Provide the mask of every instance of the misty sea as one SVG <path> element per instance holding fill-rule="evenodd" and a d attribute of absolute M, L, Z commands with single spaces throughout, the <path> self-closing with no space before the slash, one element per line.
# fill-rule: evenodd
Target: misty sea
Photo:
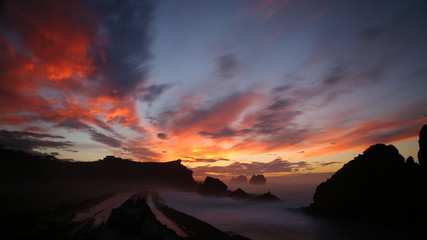
<path fill-rule="evenodd" d="M 223 197 L 208 197 L 189 192 L 181 192 L 169 190 L 159 191 L 166 204 L 175 209 L 186 213 L 207 222 L 224 231 L 231 232 L 245 236 L 255 240 L 317 240 L 370 239 L 421 239 L 417 235 L 408 231 L 382 227 L 359 223 L 352 223 L 320 218 L 307 215 L 295 209 L 307 206 L 312 202 L 312 197 L 318 183 L 299 183 L 295 182 L 287 183 L 277 182 L 259 186 L 246 184 L 238 185 L 228 183 L 230 191 L 240 187 L 248 193 L 264 193 L 268 191 L 279 197 L 282 201 L 270 203 L 234 199 Z"/>

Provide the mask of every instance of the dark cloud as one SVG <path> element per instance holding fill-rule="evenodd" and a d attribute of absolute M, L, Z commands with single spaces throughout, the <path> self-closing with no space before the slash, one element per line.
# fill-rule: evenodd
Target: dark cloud
<path fill-rule="evenodd" d="M 163 140 L 168 138 L 167 134 L 163 133 L 158 133 L 157 136 L 159 139 L 163 139 Z"/>
<path fill-rule="evenodd" d="M 66 149 L 70 147 L 74 146 L 74 143 L 67 141 L 54 141 L 51 139 L 63 139 L 63 136 L 52 135 L 43 133 L 39 133 L 19 131 L 10 131 L 1 129 L 0 132 L 0 142 L 7 148 L 17 149 L 29 152 L 35 152 L 38 150 L 44 150 L 48 148 L 62 149 Z"/>
<path fill-rule="evenodd" d="M 226 127 L 225 127 L 216 132 L 200 131 L 199 134 L 200 135 L 215 139 L 226 138 L 238 136 L 244 136 L 254 131 L 252 129 L 248 129 L 236 130 Z"/>
<path fill-rule="evenodd" d="M 274 160 L 266 163 L 261 162 L 257 162 L 245 163 L 235 162 L 229 165 L 225 166 L 204 166 L 193 168 L 194 171 L 200 173 L 205 173 L 212 172 L 225 174 L 236 175 L 241 175 L 264 174 L 268 173 L 291 172 L 295 172 L 307 167 L 310 165 L 306 162 L 302 161 L 294 163 L 278 158 Z"/>
<path fill-rule="evenodd" d="M 188 157 L 184 157 L 184 162 L 198 162 L 211 163 L 221 161 L 230 161 L 230 159 L 222 158 L 196 158 L 190 157 L 186 156 Z"/>
<path fill-rule="evenodd" d="M 147 62 L 151 57 L 149 50 L 149 46 L 152 38 L 150 28 L 153 11 L 153 6 L 147 1 L 130 1 L 112 0 L 110 1 L 91 1 L 90 6 L 98 16 L 100 38 L 104 43 L 102 46 L 102 54 L 97 56 L 98 58 L 96 64 L 97 70 L 93 78 L 101 80 L 108 89 L 119 96 L 126 95 L 138 88 L 142 83 L 146 82 L 149 68 Z"/>
<path fill-rule="evenodd" d="M 271 110 L 277 110 L 282 109 L 288 106 L 291 102 L 290 100 L 284 99 L 279 99 L 277 100 L 266 109 Z"/>
<path fill-rule="evenodd" d="M 113 137 L 109 136 L 103 134 L 98 132 L 95 128 L 92 127 L 80 120 L 75 118 L 69 118 L 57 124 L 56 126 L 72 130 L 82 130 L 88 133 L 90 136 L 92 140 L 102 143 L 111 147 L 115 147 L 116 148 L 121 147 L 122 144 L 121 141 Z M 113 131 L 107 126 L 103 129 L 108 128 L 106 129 Z"/>
<path fill-rule="evenodd" d="M 286 84 L 273 88 L 273 93 L 283 93 L 288 91 L 292 89 L 294 87 L 290 84 Z"/>
<path fill-rule="evenodd" d="M 290 111 L 280 112 L 267 112 L 263 113 L 257 117 L 257 121 L 253 126 L 252 128 L 256 130 L 257 133 L 270 135 L 273 134 L 277 134 L 281 132 L 281 130 L 285 128 L 285 127 L 289 127 L 296 116 L 300 115 L 301 113 L 300 111 L 292 110 L 288 110 Z"/>
<path fill-rule="evenodd" d="M 61 122 L 60 122 L 55 126 L 60 127 L 67 129 L 78 129 L 78 130 L 90 128 L 87 124 L 78 119 L 74 118 L 68 118 Z"/>
<path fill-rule="evenodd" d="M 323 80 L 322 83 L 326 85 L 331 85 L 339 83 L 341 81 L 345 80 L 346 72 L 345 74 L 344 68 L 342 65 L 338 65 L 336 66 L 335 66 L 330 69 L 329 70 Z"/>
<path fill-rule="evenodd" d="M 128 142 L 122 149 L 131 156 L 142 160 L 151 161 L 158 161 L 158 160 L 161 156 L 162 155 L 153 151 L 147 147 L 142 145 L 138 142 Z"/>
<path fill-rule="evenodd" d="M 140 98 L 141 101 L 150 103 L 154 101 L 165 91 L 173 86 L 172 84 L 163 84 L 159 85 L 153 85 L 149 87 L 145 88 L 141 88 L 140 90 L 143 94 Z"/>
<path fill-rule="evenodd" d="M 160 114 L 163 119 L 167 117 L 171 123 L 172 130 L 178 132 L 187 130 L 192 128 L 200 130 L 195 133 L 206 131 L 218 130 L 226 127 L 236 119 L 247 107 L 251 105 L 254 94 L 250 92 L 244 93 L 233 93 L 212 103 L 206 104 L 191 110 L 183 113 L 180 111 L 167 111 Z"/>
<path fill-rule="evenodd" d="M 121 141 L 117 139 L 110 136 L 105 135 L 99 132 L 92 128 L 89 128 L 88 131 L 91 137 L 91 139 L 97 142 L 99 142 L 109 146 L 112 147 L 118 148 L 122 146 L 122 145 Z"/>
<path fill-rule="evenodd" d="M 321 163 L 317 163 L 322 166 L 326 166 L 336 164 L 342 164 L 342 162 L 325 162 Z"/>
<path fill-rule="evenodd" d="M 238 61 L 237 60 L 234 55 L 230 54 L 229 54 L 216 58 L 217 64 L 217 70 L 222 78 L 225 79 L 231 79 L 235 77 L 236 71 L 239 65 Z"/>
<path fill-rule="evenodd" d="M 386 32 L 384 28 L 377 26 L 373 26 L 363 30 L 359 33 L 359 36 L 360 40 L 366 44 L 373 44 L 375 43 L 383 37 L 385 32 Z"/>

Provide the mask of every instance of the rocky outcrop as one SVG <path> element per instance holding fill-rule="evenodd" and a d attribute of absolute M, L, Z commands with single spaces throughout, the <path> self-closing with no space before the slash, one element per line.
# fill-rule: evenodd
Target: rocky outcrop
<path fill-rule="evenodd" d="M 372 221 L 381 223 L 398 224 L 412 224 L 426 221 L 427 217 L 427 194 L 427 172 L 410 158 L 406 161 L 396 148 L 391 145 L 378 144 L 370 147 L 351 161 L 346 164 L 329 179 L 318 186 L 313 198 L 313 203 L 307 210 L 308 213 L 330 217 L 334 217 L 343 219 Z"/>
<path fill-rule="evenodd" d="M 142 184 L 183 188 L 192 189 L 196 189 L 196 184 L 192 176 L 192 171 L 183 166 L 180 160 L 162 163 L 154 162 L 137 162 L 119 158 L 112 156 L 108 156 L 101 160 L 93 162 L 67 162 L 61 161 L 49 156 L 34 156 L 21 151 L 0 149 L 0 181 L 12 184 L 26 184 L 45 185 L 53 183 L 72 184 L 95 182 L 112 183 L 116 184 L 121 183 L 128 184 Z"/>
<path fill-rule="evenodd" d="M 250 180 L 250 184 L 257 185 L 262 185 L 266 184 L 266 177 L 265 179 L 264 175 L 253 175 Z"/>
<path fill-rule="evenodd" d="M 241 183 L 247 183 L 247 177 L 242 175 L 239 176 L 234 178 L 233 176 L 230 181 L 232 183 L 238 184 Z"/>
<path fill-rule="evenodd" d="M 419 134 L 419 142 L 418 140 L 419 146 L 418 158 L 419 164 L 422 166 L 426 166 L 427 168 L 427 125 L 424 125 L 421 130 Z"/>
<path fill-rule="evenodd" d="M 269 191 L 267 193 L 261 194 L 251 194 L 246 192 L 240 188 L 236 189 L 238 190 L 233 191 L 228 195 L 229 197 L 244 200 L 262 201 L 266 202 L 275 201 L 280 201 L 280 199 Z"/>
<path fill-rule="evenodd" d="M 155 240 L 159 239 L 166 240 L 182 240 L 186 239 L 203 240 L 251 240 L 239 235 L 229 234 L 218 229 L 209 224 L 198 219 L 169 207 L 165 204 L 163 199 L 157 193 L 146 191 L 137 193 L 123 203 L 118 207 L 112 210 L 110 215 L 106 223 L 97 227 L 84 232 L 77 230 L 70 239 L 73 240 L 88 240 L 92 239 L 107 240 L 121 240 L 142 239 Z M 182 230 L 181 236 L 160 221 L 167 221 L 174 225 L 178 229 Z M 147 204 L 150 198 L 153 204 Z"/>
<path fill-rule="evenodd" d="M 220 180 L 216 178 L 208 177 L 206 177 L 203 183 L 199 186 L 198 193 L 204 195 L 223 196 L 228 194 L 229 193 L 227 185 Z"/>
<path fill-rule="evenodd" d="M 280 199 L 276 196 L 270 193 L 272 192 L 268 191 L 267 193 L 254 196 L 251 200 L 262 201 L 270 202 L 275 201 L 280 201 Z"/>
<path fill-rule="evenodd" d="M 238 198 L 247 199 L 251 197 L 251 194 L 249 194 L 240 188 L 236 189 L 236 190 L 231 192 L 228 196 L 234 198 Z"/>
<path fill-rule="evenodd" d="M 210 177 L 206 177 L 205 181 L 199 186 L 198 193 L 202 195 L 219 196 L 224 196 L 242 200 L 268 201 L 280 201 L 280 199 L 269 192 L 264 194 L 253 194 L 245 192 L 243 189 L 239 188 L 234 191 L 229 191 L 227 185 L 220 180 L 215 178 Z"/>
<path fill-rule="evenodd" d="M 105 225 L 100 226 L 97 230 L 92 233 L 92 237 L 96 237 L 96 239 L 104 240 L 135 239 L 152 239 L 179 240 L 184 238 L 177 235 L 175 232 L 159 222 L 156 218 L 149 206 L 148 206 L 144 197 L 135 195 L 117 208 L 112 210 L 109 218 Z"/>

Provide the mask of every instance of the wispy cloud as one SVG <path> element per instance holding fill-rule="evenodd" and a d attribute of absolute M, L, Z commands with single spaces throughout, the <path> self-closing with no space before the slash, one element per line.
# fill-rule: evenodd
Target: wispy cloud
<path fill-rule="evenodd" d="M 307 162 L 302 161 L 293 163 L 288 161 L 278 158 L 269 162 L 257 162 L 245 163 L 235 162 L 229 165 L 225 166 L 204 166 L 193 168 L 193 171 L 198 174 L 220 173 L 226 175 L 242 175 L 265 174 L 281 173 L 290 172 L 297 172 L 309 166 Z"/>
<path fill-rule="evenodd" d="M 18 131 L 10 131 L 2 129 L 0 131 L 0 142 L 4 147 L 8 148 L 17 149 L 33 153 L 49 149 L 68 149 L 74 146 L 74 143 L 69 141 L 64 140 L 64 137 L 60 136 L 43 133 L 30 132 Z"/>

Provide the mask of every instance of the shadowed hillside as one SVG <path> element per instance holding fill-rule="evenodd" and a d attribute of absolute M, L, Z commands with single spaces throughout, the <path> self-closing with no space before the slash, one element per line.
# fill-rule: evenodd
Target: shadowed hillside
<path fill-rule="evenodd" d="M 313 204 L 308 208 L 308 212 L 317 215 L 352 220 L 367 220 L 373 222 L 404 226 L 422 225 L 427 223 L 427 175 L 427 170 L 426 166 L 415 163 L 413 158 L 409 157 L 406 161 L 396 148 L 391 145 L 377 144 L 370 147 L 361 154 L 346 164 L 329 179 L 318 186 L 313 198 Z M 424 135 L 420 134 L 420 142 L 421 152 L 423 151 L 422 144 L 425 140 Z"/>
<path fill-rule="evenodd" d="M 183 166 L 180 160 L 165 163 L 143 162 L 136 162 L 119 158 L 108 156 L 101 160 L 93 162 L 64 162 L 56 159 L 50 156 L 34 156 L 21 151 L 8 150 L 2 149 L 0 152 L 0 180 L 4 183 L 15 185 L 28 184 L 56 184 L 102 182 L 150 184 L 150 185 L 187 188 L 191 189 L 195 187 L 195 182 L 192 176 L 192 171 Z"/>

